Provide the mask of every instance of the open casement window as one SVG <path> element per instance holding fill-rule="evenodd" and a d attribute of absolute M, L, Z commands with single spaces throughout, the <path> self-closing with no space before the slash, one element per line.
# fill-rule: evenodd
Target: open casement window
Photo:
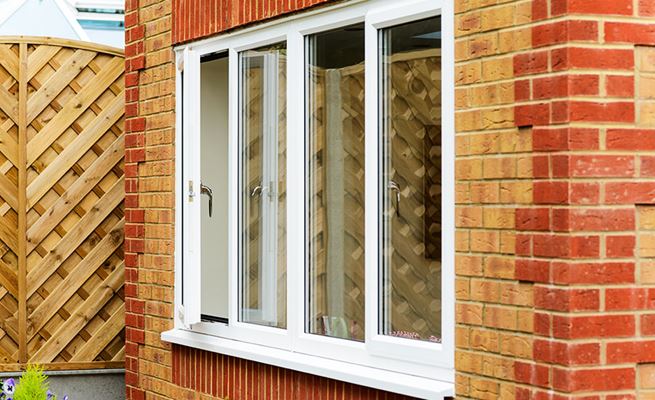
<path fill-rule="evenodd" d="M 178 77 L 181 84 L 182 100 L 181 121 L 183 138 L 178 155 L 183 159 L 178 188 L 180 194 L 177 203 L 181 211 L 179 219 L 183 231 L 179 247 L 182 275 L 181 303 L 179 306 L 184 326 L 188 328 L 200 321 L 201 311 L 201 301 L 198 294 L 201 282 L 201 249 L 200 242 L 196 240 L 197 234 L 196 230 L 200 222 L 201 207 L 198 197 L 200 181 L 198 177 L 200 165 L 197 155 L 199 147 L 199 118 L 200 114 L 199 103 L 199 66 L 197 54 L 189 49 L 185 49 L 181 58 L 181 64 L 178 60 Z"/>
<path fill-rule="evenodd" d="M 452 4 L 439 0 L 394 1 L 372 0 L 323 8 L 314 12 L 178 48 L 177 112 L 176 222 L 176 329 L 162 335 L 165 340 L 423 398 L 435 398 L 452 393 L 454 345 L 454 108 Z"/>

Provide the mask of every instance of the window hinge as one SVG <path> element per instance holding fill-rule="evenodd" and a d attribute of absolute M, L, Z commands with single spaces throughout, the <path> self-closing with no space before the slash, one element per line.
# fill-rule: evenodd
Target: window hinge
<path fill-rule="evenodd" d="M 193 184 L 193 181 L 191 180 L 189 181 L 188 182 L 188 201 L 191 202 L 192 202 L 195 195 Z"/>

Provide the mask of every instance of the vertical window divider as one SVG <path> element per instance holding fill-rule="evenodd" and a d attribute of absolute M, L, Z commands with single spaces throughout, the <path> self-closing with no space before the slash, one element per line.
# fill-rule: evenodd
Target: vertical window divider
<path fill-rule="evenodd" d="M 365 196 L 365 231 L 368 233 L 365 237 L 365 332 L 367 349 L 370 349 L 370 344 L 378 332 L 379 267 L 379 206 L 378 201 L 379 171 L 378 96 L 378 49 L 377 30 L 367 15 L 365 22 L 365 107 Z"/>
<path fill-rule="evenodd" d="M 263 185 L 268 188 L 268 192 L 262 199 L 263 233 L 262 237 L 263 257 L 260 267 L 260 279 L 262 303 L 262 314 L 261 319 L 267 321 L 277 321 L 277 250 L 278 236 L 277 232 L 278 188 L 277 180 L 278 174 L 277 160 L 278 156 L 278 96 L 264 96 L 263 118 L 264 132 L 263 165 Z M 264 75 L 263 80 L 263 93 L 277 93 L 278 83 L 278 56 L 274 54 L 263 54 L 262 58 Z M 240 300 L 238 304 L 243 304 Z"/>
<path fill-rule="evenodd" d="M 287 190 L 287 263 L 287 291 L 288 299 L 287 303 L 288 311 L 287 326 L 291 341 L 292 349 L 295 348 L 298 337 L 304 333 L 305 298 L 304 289 L 305 242 L 305 192 L 306 188 L 305 177 L 305 151 L 306 147 L 304 109 L 305 88 L 304 81 L 304 36 L 294 29 L 287 37 L 287 148 L 287 187 L 295 190 Z"/>
<path fill-rule="evenodd" d="M 228 51 L 228 76 L 234 78 L 229 80 L 228 94 L 229 98 L 228 107 L 228 127 L 229 133 L 228 138 L 228 197 L 228 209 L 233 211 L 228 213 L 228 261 L 229 323 L 231 326 L 240 320 L 238 309 L 240 301 L 240 286 L 239 277 L 241 244 L 242 240 L 239 221 L 243 212 L 240 199 L 240 182 L 241 178 L 239 174 L 242 154 L 240 143 L 241 138 L 240 129 L 239 106 L 241 102 L 241 94 L 239 88 L 242 79 L 239 72 L 239 61 L 238 52 L 231 47 Z"/>

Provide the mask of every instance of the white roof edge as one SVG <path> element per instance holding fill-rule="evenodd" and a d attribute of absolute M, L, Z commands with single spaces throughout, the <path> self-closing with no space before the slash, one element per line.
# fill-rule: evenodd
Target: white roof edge
<path fill-rule="evenodd" d="M 84 41 L 90 41 L 88 36 L 77 20 L 77 18 L 73 10 L 70 5 L 65 2 L 65 0 L 53 0 L 60 10 L 64 15 L 72 28 L 79 37 L 79 40 Z"/>

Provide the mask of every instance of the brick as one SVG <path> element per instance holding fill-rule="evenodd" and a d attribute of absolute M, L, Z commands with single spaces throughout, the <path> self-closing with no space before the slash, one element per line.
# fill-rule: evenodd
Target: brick
<path fill-rule="evenodd" d="M 635 80 L 633 76 L 618 76 L 610 75 L 606 77 L 606 91 L 608 96 L 619 97 L 634 97 L 635 91 Z"/>
<path fill-rule="evenodd" d="M 544 129 L 536 128 L 532 130 L 533 140 L 533 151 L 561 151 L 569 149 L 569 129 Z"/>
<path fill-rule="evenodd" d="M 605 303 L 606 310 L 633 310 L 652 309 L 655 305 L 655 290 L 644 289 L 640 288 L 628 288 L 614 289 L 606 288 Z"/>
<path fill-rule="evenodd" d="M 557 231 L 573 231 L 577 232 L 592 231 L 620 231 L 633 230 L 635 226 L 635 214 L 633 209 L 553 209 L 552 224 L 553 229 Z"/>
<path fill-rule="evenodd" d="M 611 42 L 651 45 L 655 44 L 655 25 L 651 24 L 623 23 L 625 22 L 605 22 L 605 41 Z"/>
<path fill-rule="evenodd" d="M 550 371 L 547 366 L 532 363 L 518 362 L 518 361 L 514 363 L 514 374 L 515 378 L 518 382 L 541 387 L 548 387 L 550 383 L 550 376 L 549 378 Z"/>
<path fill-rule="evenodd" d="M 635 334 L 635 317 L 632 315 L 609 315 L 583 316 L 573 317 L 557 315 L 553 317 L 553 334 L 555 338 L 570 339 L 595 338 L 618 337 L 629 337 Z"/>
<path fill-rule="evenodd" d="M 633 1 L 629 0 L 615 0 L 608 2 L 599 2 L 592 0 L 553 0 L 552 2 L 551 11 L 553 15 L 560 15 L 565 13 L 580 14 L 616 15 L 632 15 L 634 11 L 633 8 Z"/>
<path fill-rule="evenodd" d="M 594 343 L 571 344 L 552 340 L 547 340 L 539 339 L 534 341 L 534 349 L 533 356 L 536 361 L 562 365 L 591 365 L 599 363 L 600 359 L 600 344 Z"/>
<path fill-rule="evenodd" d="M 606 140 L 607 149 L 618 150 L 647 151 L 655 150 L 655 130 L 639 129 L 608 129 Z"/>
<path fill-rule="evenodd" d="M 649 182 L 609 182 L 605 184 L 605 199 L 608 204 L 624 204 L 647 203 L 651 203 L 655 201 L 655 183 Z"/>
<path fill-rule="evenodd" d="M 629 236 L 625 235 L 623 236 L 608 236 L 606 239 L 606 256 L 609 258 L 622 258 L 633 257 L 635 253 L 635 247 L 636 243 L 634 235 Z"/>
<path fill-rule="evenodd" d="M 520 259 L 516 261 L 516 267 L 515 278 L 520 281 L 533 282 L 544 282 L 542 283 L 550 282 L 550 263 L 545 261 Z"/>
<path fill-rule="evenodd" d="M 634 368 L 585 369 L 581 370 L 568 370 L 556 368 L 553 371 L 553 387 L 564 392 L 591 391 L 611 391 L 633 389 L 635 386 L 635 378 L 636 374 Z"/>
<path fill-rule="evenodd" d="M 638 225 L 640 229 L 649 230 L 655 230 L 655 206 L 641 206 L 637 208 L 639 223 Z"/>
<path fill-rule="evenodd" d="M 640 388 L 647 389 L 655 389 L 655 364 L 649 363 L 651 364 L 645 364 L 637 366 L 639 376 Z"/>
<path fill-rule="evenodd" d="M 569 184 L 566 182 L 534 182 L 534 200 L 535 204 L 564 204 L 568 202 L 569 196 Z"/>
<path fill-rule="evenodd" d="M 514 76 L 521 76 L 535 74 L 545 72 L 548 70 L 548 60 L 549 56 L 547 51 L 542 51 L 538 52 L 532 52 L 524 54 L 521 54 L 514 56 Z"/>
<path fill-rule="evenodd" d="M 582 205 L 598 204 L 600 200 L 600 185 L 597 183 L 572 183 L 570 191 L 570 200 L 571 204 Z"/>
<path fill-rule="evenodd" d="M 598 69 L 611 71 L 616 70 L 633 70 L 634 66 L 634 55 L 632 50 L 616 49 L 607 49 L 576 47 L 567 47 L 558 49 L 551 50 L 551 68 L 555 71 L 569 70 Z"/>
<path fill-rule="evenodd" d="M 629 177 L 635 175 L 635 161 L 634 157 L 628 156 L 618 156 L 593 155 L 589 156 L 572 156 L 570 161 L 571 169 L 571 176 L 576 177 Z"/>
<path fill-rule="evenodd" d="M 569 104 L 569 117 L 571 121 L 586 122 L 624 122 L 626 123 L 635 121 L 635 106 L 633 102 L 621 102 L 601 103 L 582 101 L 571 101 Z"/>
<path fill-rule="evenodd" d="M 651 74 L 641 74 L 639 77 L 638 98 L 648 100 L 655 100 L 655 75 Z"/>
<path fill-rule="evenodd" d="M 600 302 L 600 292 L 596 289 L 563 289 L 541 286 L 537 286 L 534 292 L 535 306 L 546 310 L 563 311 L 568 311 L 599 310 Z"/>
<path fill-rule="evenodd" d="M 628 342 L 608 343 L 606 352 L 607 362 L 612 364 L 629 363 L 642 363 L 655 362 L 655 341 L 632 341 Z"/>
<path fill-rule="evenodd" d="M 594 21 L 574 20 L 568 21 L 563 21 L 547 24 L 541 24 L 532 28 L 532 43 L 535 48 L 574 41 L 598 41 L 598 23 Z"/>
<path fill-rule="evenodd" d="M 640 320 L 640 330 L 642 335 L 650 336 L 655 335 L 655 314 L 649 314 L 645 315 L 641 315 Z"/>
<path fill-rule="evenodd" d="M 655 4 L 650 0 L 639 0 L 638 5 L 638 11 L 640 16 L 644 16 L 649 17 L 655 16 Z"/>
<path fill-rule="evenodd" d="M 650 100 L 648 101 L 643 101 L 637 102 L 637 106 L 638 110 L 637 112 L 639 117 L 637 121 L 639 127 L 646 127 L 650 128 L 655 127 L 655 101 Z"/>
<path fill-rule="evenodd" d="M 561 284 L 610 284 L 633 283 L 635 278 L 635 267 L 634 263 L 626 262 L 614 262 L 582 263 L 554 262 L 552 265 L 552 270 L 553 282 Z"/>
<path fill-rule="evenodd" d="M 544 231 L 549 229 L 550 225 L 550 214 L 548 209 L 544 208 L 532 209 L 517 209 L 515 215 L 516 223 L 516 229 L 526 231 Z"/>

